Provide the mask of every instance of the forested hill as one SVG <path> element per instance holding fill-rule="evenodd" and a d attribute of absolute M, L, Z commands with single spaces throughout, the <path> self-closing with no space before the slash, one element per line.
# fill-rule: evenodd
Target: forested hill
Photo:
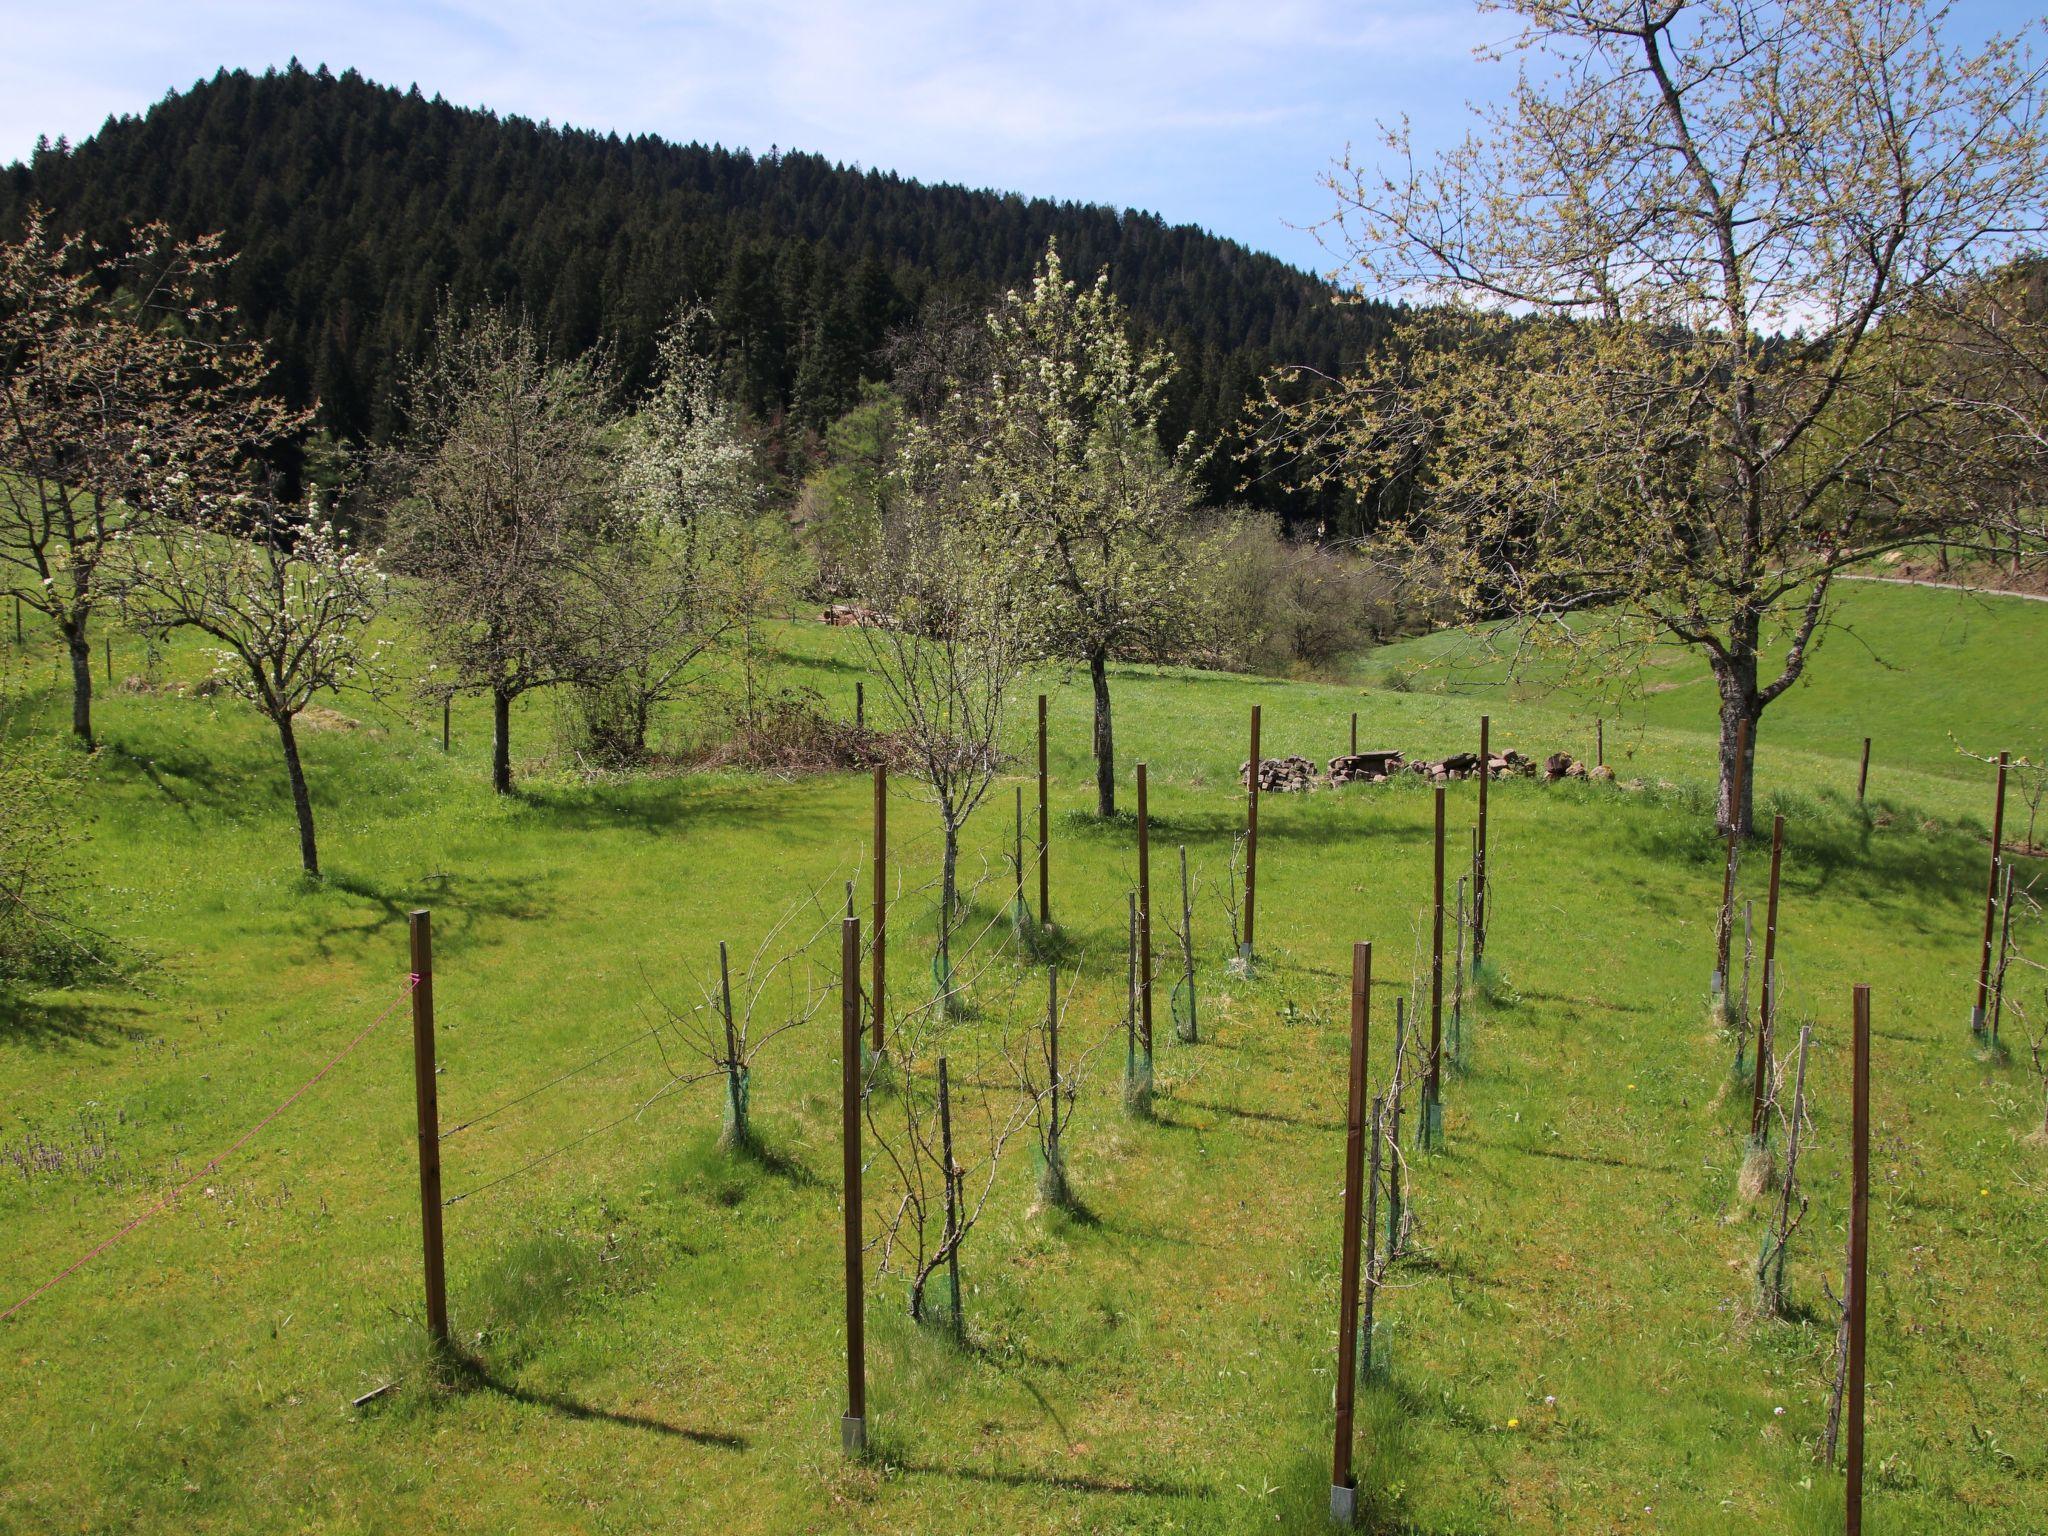
<path fill-rule="evenodd" d="M 658 329 L 684 298 L 711 305 L 726 349 L 731 391 L 799 457 L 807 435 L 848 407 L 863 379 L 886 376 L 882 342 L 940 294 L 980 300 L 1025 278 L 1051 236 L 1077 276 L 1103 268 L 1139 323 L 1177 352 L 1183 369 L 1168 430 L 1225 439 L 1262 370 L 1276 361 L 1333 369 L 1384 335 L 1390 309 L 1335 305 L 1320 279 L 1230 241 L 1147 214 L 922 183 L 792 152 L 766 155 L 550 127 L 296 65 L 260 76 L 225 71 L 75 146 L 46 147 L 0 176 L 0 228 L 11 232 L 30 198 L 52 207 L 60 224 L 116 240 L 123 225 L 161 217 L 181 233 L 220 230 L 239 253 L 228 295 L 281 358 L 284 387 L 297 401 L 320 400 L 328 429 L 345 438 L 382 437 L 393 425 L 395 387 L 444 296 L 521 304 L 568 353 L 610 340 L 630 386 L 646 375 Z M 1240 473 L 1226 449 L 1211 462 L 1212 493 L 1233 489 Z"/>

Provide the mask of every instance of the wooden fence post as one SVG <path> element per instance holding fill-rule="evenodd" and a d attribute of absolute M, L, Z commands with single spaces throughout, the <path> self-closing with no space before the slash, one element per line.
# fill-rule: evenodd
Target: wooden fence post
<path fill-rule="evenodd" d="M 1245 881 L 1245 925 L 1241 958 L 1249 964 L 1254 953 L 1255 933 L 1257 844 L 1261 754 L 1261 706 L 1253 705 L 1251 709 L 1247 820 L 1247 859 Z"/>
<path fill-rule="evenodd" d="M 842 1419 L 842 1448 L 848 1456 L 865 1454 L 864 1286 L 862 1224 L 862 1171 L 860 1118 L 861 1082 L 861 1017 L 859 975 L 860 919 L 850 916 L 842 919 L 841 989 L 842 993 L 842 1159 L 844 1198 L 844 1274 L 847 1377 L 847 1410 Z"/>
<path fill-rule="evenodd" d="M 1871 737 L 1863 737 L 1857 796 L 1859 805 L 1865 802 L 1871 750 Z"/>
<path fill-rule="evenodd" d="M 1733 908 L 1740 842 L 1740 809 L 1743 797 L 1748 751 L 1749 724 L 1746 719 L 1738 722 L 1737 742 L 1728 819 L 1722 903 L 1717 928 L 1717 955 L 1711 991 L 1715 998 L 1724 998 L 1728 976 L 1733 923 Z"/>
<path fill-rule="evenodd" d="M 1767 1138 L 1767 1083 L 1771 1065 L 1777 997 L 1775 963 L 1781 867 L 1785 822 L 1783 815 L 1775 815 L 1773 827 L 1759 1012 L 1756 1023 L 1755 1056 L 1752 1103 L 1751 1142 L 1761 1146 Z"/>
<path fill-rule="evenodd" d="M 1424 1150 L 1432 1150 L 1441 1143 L 1441 1039 L 1443 988 L 1443 953 L 1445 898 L 1445 788 L 1439 784 L 1434 796 L 1434 875 L 1430 1046 L 1419 1128 L 1419 1141 Z"/>
<path fill-rule="evenodd" d="M 1038 880 L 1039 888 L 1039 919 L 1041 927 L 1050 929 L 1049 880 L 1049 848 L 1047 742 L 1047 696 L 1041 692 L 1037 699 Z"/>
<path fill-rule="evenodd" d="M 1352 756 L 1356 756 L 1358 752 L 1358 712 L 1352 711 L 1350 722 L 1350 752 Z"/>
<path fill-rule="evenodd" d="M 427 1327 L 434 1344 L 445 1347 L 450 1342 L 446 1300 L 441 1169 L 440 1165 L 431 929 L 430 913 L 424 909 L 410 912 L 409 923 L 417 1135 Z"/>
<path fill-rule="evenodd" d="M 873 772 L 873 808 L 872 943 L 870 997 L 870 1052 L 878 1060 L 884 1051 L 885 945 L 887 892 L 886 881 L 887 841 L 887 767 L 878 763 Z M 853 981 L 853 993 L 858 997 L 857 965 Z"/>
<path fill-rule="evenodd" d="M 444 697 L 443 722 L 443 747 L 444 755 L 450 751 L 451 736 L 452 694 L 447 693 Z"/>
<path fill-rule="evenodd" d="M 2002 829 L 2005 804 L 2009 753 L 2001 752 L 1998 759 L 1988 883 L 1985 902 L 1980 972 L 1971 1020 L 1972 1032 L 1981 1035 L 1985 1027 L 1989 985 L 1995 911 L 2002 858 Z"/>
<path fill-rule="evenodd" d="M 1136 766 L 1138 821 L 1139 928 L 1142 1041 L 1148 1063 L 1154 1051 L 1150 890 L 1149 873 L 1149 834 L 1146 763 L 1140 761 Z"/>
<path fill-rule="evenodd" d="M 865 730 L 865 722 L 864 681 L 856 680 L 856 703 L 855 724 L 857 730 Z"/>
<path fill-rule="evenodd" d="M 1860 1536 L 1862 1524 L 1865 1398 L 1865 1339 L 1868 1257 L 1870 1019 L 1870 993 L 1867 984 L 1853 987 L 1854 1055 L 1852 1099 L 1852 1184 L 1848 1273 L 1846 1281 L 1847 1340 L 1847 1467 L 1845 1536 Z"/>
<path fill-rule="evenodd" d="M 1360 1256 L 1364 1167 L 1364 1133 L 1372 950 L 1369 942 L 1354 943 L 1351 994 L 1351 1047 L 1349 1071 L 1335 1422 L 1330 1508 L 1332 1522 L 1347 1526 L 1355 1523 L 1357 1506 L 1353 1451 L 1360 1281 Z"/>
<path fill-rule="evenodd" d="M 1604 718 L 1596 718 L 1596 766 L 1605 766 L 1604 749 Z"/>
<path fill-rule="evenodd" d="M 1488 790 L 1490 779 L 1490 717 L 1482 715 L 1480 721 L 1480 749 L 1477 820 L 1477 855 L 1474 872 L 1472 915 L 1472 952 L 1475 971 L 1483 962 L 1487 928 Z"/>

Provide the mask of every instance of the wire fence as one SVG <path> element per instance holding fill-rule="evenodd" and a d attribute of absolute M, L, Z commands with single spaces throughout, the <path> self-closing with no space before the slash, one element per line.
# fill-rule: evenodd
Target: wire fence
<path fill-rule="evenodd" d="M 70 1264 L 0 1313 L 0 1321 L 6 1320 L 111 1249 L 123 1239 L 172 1206 L 196 1181 L 214 1172 L 321 1081 L 410 998 L 421 979 L 418 974 L 409 974 L 403 991 L 326 1062 L 267 1113 L 242 1133 L 233 1143 L 171 1189 L 157 1201 Z"/>

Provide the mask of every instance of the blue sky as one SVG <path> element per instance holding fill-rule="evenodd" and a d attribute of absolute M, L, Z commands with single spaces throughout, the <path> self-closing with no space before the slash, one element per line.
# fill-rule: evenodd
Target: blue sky
<path fill-rule="evenodd" d="M 1468 0 L 1261 0 L 1021 5 L 765 0 L 577 5 L 529 0 L 315 0 L 70 0 L 60 5 L 0 0 L 0 162 L 26 154 L 39 133 L 85 138 L 111 113 L 131 113 L 224 64 L 259 69 L 297 58 L 532 118 L 762 149 L 778 144 L 916 176 L 1145 209 L 1206 226 L 1309 267 L 1334 265 L 1310 229 L 1331 207 L 1318 178 L 1350 142 L 1369 152 L 1378 122 L 1408 116 L 1420 144 L 1444 142 L 1462 131 L 1467 103 L 1504 90 L 1511 66 L 1476 63 L 1473 47 L 1508 35 L 1513 18 L 1480 14 Z M 2040 8 L 2020 0 L 1961 0 L 1963 30 L 2023 24 Z"/>

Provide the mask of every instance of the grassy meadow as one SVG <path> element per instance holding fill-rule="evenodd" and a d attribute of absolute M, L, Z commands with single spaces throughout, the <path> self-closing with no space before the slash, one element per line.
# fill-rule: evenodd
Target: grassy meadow
<path fill-rule="evenodd" d="M 1983 890 L 1989 773 L 1957 750 L 2039 752 L 2048 729 L 2048 605 L 1866 586 L 1760 736 L 1759 804 L 1789 817 L 1781 943 L 1786 1032 L 1815 1023 L 1807 1215 L 1791 1252 L 1792 1321 L 1753 1316 L 1750 1277 L 1765 1213 L 1736 1198 L 1748 1103 L 1705 1008 L 1721 869 L 1711 813 L 1712 695 L 1693 661 L 1673 656 L 1634 702 L 1508 684 L 1421 641 L 1365 657 L 1347 684 L 1124 668 L 1114 678 L 1121 766 L 1150 765 L 1156 911 L 1177 911 L 1177 844 L 1195 868 L 1201 1043 L 1171 1044 L 1162 983 L 1155 1117 L 1123 1112 L 1114 1040 L 1090 1061 L 1068 1150 L 1079 1212 L 1039 1209 L 1028 1137 L 1013 1144 L 963 1256 L 967 1345 L 907 1324 L 900 1278 L 869 1274 L 871 1459 L 843 1460 L 836 1006 L 767 1046 L 751 1077 L 760 1156 L 718 1151 L 720 1086 L 703 1082 L 446 1211 L 455 1368 L 433 1366 L 422 1341 L 410 1040 L 402 1005 L 317 1087 L 161 1215 L 0 1325 L 0 1531 L 1313 1531 L 1325 1526 L 1335 1337 L 1350 943 L 1375 942 L 1372 1081 L 1385 1078 L 1396 994 L 1426 980 L 1431 794 L 1417 779 L 1263 801 L 1256 975 L 1228 975 L 1224 884 L 1250 704 L 1263 705 L 1267 753 L 1328 758 L 1348 741 L 1432 754 L 1472 745 L 1484 711 L 1500 747 L 1590 754 L 1596 714 L 1624 786 L 1513 780 L 1494 787 L 1490 970 L 1468 999 L 1464 1062 L 1446 1081 L 1446 1150 L 1411 1162 L 1415 1241 L 1379 1300 L 1389 1358 L 1360 1405 L 1361 1500 L 1380 1532 L 1826 1532 L 1839 1528 L 1840 1478 L 1817 1467 L 1846 1227 L 1850 984 L 1875 991 L 1868 1529 L 1895 1535 L 2048 1530 L 2048 1150 L 2022 1142 L 2041 1112 L 2020 1039 L 2010 1063 L 1980 1060 L 1967 1033 Z M 454 1125 L 643 1032 L 715 965 L 719 939 L 744 958 L 792 904 L 866 874 L 867 780 L 706 772 L 591 781 L 539 760 L 510 800 L 488 792 L 486 711 L 458 701 L 450 755 L 433 720 L 354 698 L 304 738 L 328 877 L 301 881 L 281 765 L 264 721 L 231 699 L 113 688 L 99 705 L 104 745 L 82 792 L 93 917 L 154 962 L 134 987 L 13 999 L 0 1023 L 0 1306 L 35 1288 L 228 1145 L 403 994 L 407 909 L 434 910 L 443 1126 Z M 1086 679 L 1051 675 L 1053 908 L 1079 989 L 1067 1019 L 1071 1051 L 1121 1027 L 1125 895 L 1136 875 L 1134 823 L 1093 819 Z M 445 1142 L 445 1190 L 457 1196 L 625 1114 L 669 1080 L 645 1042 Z M 994 1038 L 1043 1003 L 1042 977 L 990 939 L 970 1016 L 951 1027 L 954 1071 L 999 1079 Z M 811 687 L 848 715 L 863 659 L 856 636 L 800 622 L 763 631 L 773 682 Z M 933 817 L 904 783 L 892 801 L 894 862 L 907 889 L 934 873 Z M 63 726 L 54 647 L 30 634 L 27 699 L 0 744 Z M 891 971 L 902 996 L 928 976 L 932 920 L 912 897 L 891 918 Z M 996 865 L 1011 838 L 1008 778 L 968 831 L 969 869 Z M 550 704 L 520 711 L 515 752 L 547 749 Z M 1000 878 L 982 887 L 969 929 L 1002 932 Z M 1876 737 L 1868 812 L 1853 796 L 1863 735 Z M 1450 790 L 1455 866 L 1476 794 Z M 206 661 L 174 650 L 156 679 L 197 678 Z M 144 671 L 137 640 L 116 639 L 116 675 Z M 867 1175 L 871 1231 L 889 1189 L 880 1164 Z"/>

